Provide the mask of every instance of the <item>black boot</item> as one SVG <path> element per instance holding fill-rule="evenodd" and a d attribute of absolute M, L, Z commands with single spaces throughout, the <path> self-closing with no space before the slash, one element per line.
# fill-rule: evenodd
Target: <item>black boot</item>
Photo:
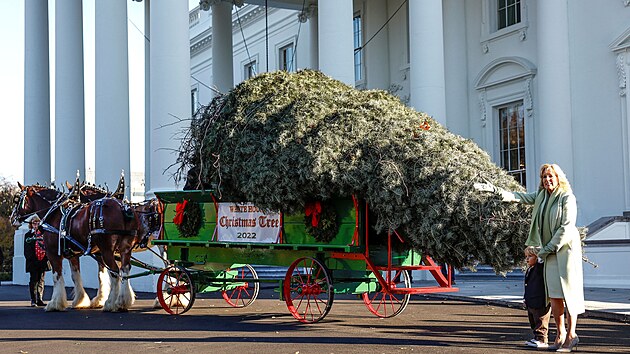
<path fill-rule="evenodd" d="M 36 296 L 37 296 L 35 289 L 35 285 L 33 282 L 29 282 L 29 292 L 31 300 L 31 307 L 36 307 L 37 305 L 37 300 Z"/>
<path fill-rule="evenodd" d="M 46 306 L 46 303 L 43 302 L 43 292 L 42 292 L 38 294 L 36 302 L 36 305 L 41 307 Z"/>
<path fill-rule="evenodd" d="M 39 282 L 37 283 L 36 288 L 36 302 L 37 306 L 43 306 L 47 305 L 43 302 L 44 284 L 45 286 L 44 274 L 42 274 L 42 275 Z"/>

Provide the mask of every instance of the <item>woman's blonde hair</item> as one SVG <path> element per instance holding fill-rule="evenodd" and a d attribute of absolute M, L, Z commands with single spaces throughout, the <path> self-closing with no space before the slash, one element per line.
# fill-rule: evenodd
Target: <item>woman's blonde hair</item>
<path fill-rule="evenodd" d="M 565 174 L 560 167 L 556 164 L 543 164 L 540 169 L 539 178 L 540 176 L 540 182 L 539 189 L 544 189 L 543 182 L 543 175 L 546 169 L 549 168 L 555 173 L 558 179 L 558 187 L 560 191 L 565 192 L 572 192 L 570 184 Z"/>

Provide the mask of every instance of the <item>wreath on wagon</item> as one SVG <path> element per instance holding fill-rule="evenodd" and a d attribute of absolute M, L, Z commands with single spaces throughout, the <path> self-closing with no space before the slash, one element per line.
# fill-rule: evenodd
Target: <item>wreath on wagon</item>
<path fill-rule="evenodd" d="M 176 214 L 173 220 L 181 237 L 193 237 L 197 236 L 204 223 L 204 213 L 203 208 L 200 203 L 185 200 L 182 202 L 176 204 Z"/>
<path fill-rule="evenodd" d="M 337 215 L 333 203 L 315 201 L 317 202 L 310 202 L 305 204 L 305 220 L 306 232 L 315 238 L 316 241 L 320 242 L 329 243 L 337 234 L 339 230 L 339 223 L 337 219 Z"/>

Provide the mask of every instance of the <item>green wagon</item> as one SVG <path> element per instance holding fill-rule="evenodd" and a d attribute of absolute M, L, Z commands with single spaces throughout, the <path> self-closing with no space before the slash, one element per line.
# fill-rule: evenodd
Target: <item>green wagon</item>
<path fill-rule="evenodd" d="M 246 307 L 256 300 L 261 282 L 279 282 L 278 289 L 290 312 L 298 320 L 305 323 L 318 322 L 329 313 L 336 294 L 356 294 L 360 296 L 370 312 L 380 317 L 393 317 L 401 313 L 407 305 L 411 294 L 458 291 L 452 284 L 449 270 L 446 277 L 429 256 L 396 246 L 403 240 L 394 232 L 378 236 L 370 226 L 368 204 L 354 198 L 339 199 L 331 203 L 339 229 L 330 242 L 319 242 L 308 233 L 304 214 L 292 215 L 277 214 L 275 218 L 256 210 L 255 217 L 237 217 L 230 213 L 252 212 L 252 206 L 240 203 L 218 203 L 211 191 L 171 191 L 155 193 L 165 205 L 164 237 L 152 242 L 165 247 L 169 264 L 158 277 L 157 294 L 161 305 L 169 314 L 182 314 L 192 307 L 197 293 L 220 292 L 227 303 L 235 307 Z M 185 203 L 193 203 L 205 221 L 195 234 L 183 235 L 174 221 L 184 208 Z M 283 280 L 260 278 L 251 264 L 289 267 Z M 412 287 L 410 273 L 413 269 L 428 271 L 437 282 L 436 286 Z M 254 225 L 259 228 L 252 231 L 246 227 Z"/>

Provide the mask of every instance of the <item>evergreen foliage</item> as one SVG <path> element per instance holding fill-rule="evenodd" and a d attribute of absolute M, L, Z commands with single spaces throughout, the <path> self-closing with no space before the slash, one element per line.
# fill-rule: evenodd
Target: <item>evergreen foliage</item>
<path fill-rule="evenodd" d="M 205 221 L 204 218 L 204 212 L 202 207 L 200 203 L 194 202 L 189 202 L 185 206 L 182 217 L 182 222 L 179 224 L 175 224 L 179 232 L 179 235 L 185 238 L 198 236 L 200 230 L 203 226 Z"/>
<path fill-rule="evenodd" d="M 15 203 L 14 198 L 19 190 L 16 184 L 12 183 L 1 177 L 0 178 L 0 248 L 2 249 L 4 257 L 4 263 L 0 267 L 0 280 L 10 280 L 11 278 L 13 253 L 13 241 L 15 229 L 14 229 L 9 220 L 11 212 Z"/>
<path fill-rule="evenodd" d="M 376 217 L 376 227 L 380 232 L 396 229 L 413 248 L 431 255 L 436 261 L 448 263 L 458 268 L 473 267 L 478 262 L 491 265 L 499 272 L 510 270 L 520 263 L 529 225 L 530 209 L 521 205 L 504 204 L 495 195 L 474 191 L 472 183 L 487 180 L 507 190 L 523 190 L 519 184 L 491 161 L 488 155 L 473 142 L 451 133 L 426 114 L 407 107 L 396 97 L 379 90 L 359 91 L 316 71 L 304 70 L 296 73 L 278 72 L 263 74 L 240 84 L 227 95 L 217 97 L 198 112 L 183 140 L 178 160 L 179 176 L 191 166 L 200 168 L 200 182 L 209 183 L 221 199 L 250 201 L 262 208 L 290 213 L 303 212 L 306 201 L 328 201 L 334 196 L 356 196 L 367 201 Z"/>

